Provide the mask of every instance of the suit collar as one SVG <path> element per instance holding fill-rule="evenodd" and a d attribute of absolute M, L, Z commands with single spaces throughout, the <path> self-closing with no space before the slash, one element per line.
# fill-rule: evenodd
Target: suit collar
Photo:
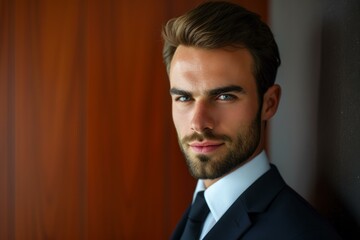
<path fill-rule="evenodd" d="M 241 195 L 209 232 L 204 239 L 206 240 L 215 239 L 237 239 L 246 232 L 246 230 L 252 225 L 249 215 L 251 213 L 258 213 L 263 212 L 285 185 L 284 181 L 281 177 L 277 169 L 274 165 L 271 165 L 271 169 L 262 176 Z"/>
<path fill-rule="evenodd" d="M 260 178 L 249 188 L 240 196 L 241 201 L 243 202 L 246 207 L 248 212 L 251 213 L 259 212 L 263 212 L 280 191 L 285 187 L 285 183 L 277 169 L 274 165 L 271 165 L 271 169 Z"/>
<path fill-rule="evenodd" d="M 251 222 L 245 207 L 242 201 L 237 200 L 224 215 L 220 219 L 204 238 L 204 240 L 223 239 L 237 239 L 251 226 Z"/>
<path fill-rule="evenodd" d="M 250 161 L 220 179 L 208 188 L 205 192 L 205 197 L 208 205 L 211 211 L 211 214 L 216 221 L 218 221 L 238 198 L 243 193 L 259 178 L 271 168 L 267 157 L 265 151 L 263 151 Z"/>

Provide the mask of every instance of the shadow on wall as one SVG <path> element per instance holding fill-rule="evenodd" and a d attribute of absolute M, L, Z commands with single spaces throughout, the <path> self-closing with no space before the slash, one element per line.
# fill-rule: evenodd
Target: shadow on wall
<path fill-rule="evenodd" d="M 360 239 L 360 163 L 359 159 L 360 153 L 360 33 L 360 2 L 356 0 L 345 1 L 327 0 L 324 2 L 322 36 L 321 75 L 319 91 L 318 147 L 318 175 L 316 191 L 314 195 L 316 208 L 330 219 L 344 239 Z"/>

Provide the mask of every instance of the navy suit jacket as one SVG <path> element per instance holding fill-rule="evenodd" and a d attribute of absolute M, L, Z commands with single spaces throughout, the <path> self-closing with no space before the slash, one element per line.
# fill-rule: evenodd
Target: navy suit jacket
<path fill-rule="evenodd" d="M 204 238 L 206 240 L 229 240 L 236 239 L 253 240 L 272 239 L 276 240 L 289 239 L 293 240 L 298 239 L 310 240 L 335 239 L 340 239 L 336 232 L 314 209 L 311 205 L 285 183 L 275 166 L 273 164 L 270 170 L 263 175 L 257 180 L 240 196 L 220 219 Z M 189 207 L 178 224 L 171 238 L 173 240 L 180 239 L 185 226 L 190 207 Z"/>

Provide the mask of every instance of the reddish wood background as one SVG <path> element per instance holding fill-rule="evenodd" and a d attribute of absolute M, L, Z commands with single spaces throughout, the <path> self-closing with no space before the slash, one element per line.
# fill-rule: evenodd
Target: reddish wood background
<path fill-rule="evenodd" d="M 179 150 L 171 118 L 167 78 L 161 57 L 162 42 L 160 37 L 161 27 L 167 19 L 177 16 L 201 1 L 165 0 L 148 1 L 138 0 L 0 0 L 0 239 L 150 239 L 167 239 L 190 200 L 195 182 L 189 175 Z M 267 1 L 259 0 L 238 1 L 267 19 Z"/>

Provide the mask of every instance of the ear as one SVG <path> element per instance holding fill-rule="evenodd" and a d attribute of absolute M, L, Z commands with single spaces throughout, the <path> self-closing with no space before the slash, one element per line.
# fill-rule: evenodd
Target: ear
<path fill-rule="evenodd" d="M 268 89 L 264 95 L 263 99 L 262 114 L 262 120 L 266 121 L 267 120 L 271 119 L 275 114 L 276 113 L 278 108 L 281 95 L 281 88 L 279 85 L 275 84 Z"/>

